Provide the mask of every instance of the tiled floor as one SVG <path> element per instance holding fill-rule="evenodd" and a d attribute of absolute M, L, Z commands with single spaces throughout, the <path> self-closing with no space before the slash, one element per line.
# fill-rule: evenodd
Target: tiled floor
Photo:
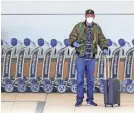
<path fill-rule="evenodd" d="M 97 107 L 89 106 L 86 105 L 86 102 L 83 102 L 83 106 L 79 107 L 74 107 L 75 99 L 76 95 L 74 94 L 69 93 L 63 94 L 54 93 L 50 94 L 40 93 L 2 93 L 1 96 L 1 101 L 2 99 L 1 105 L 2 113 L 134 113 L 134 94 L 121 94 L 121 106 L 119 107 L 109 107 L 105 108 L 103 102 L 103 94 L 95 94 L 95 101 L 96 101 L 98 105 Z M 86 98 L 86 95 L 85 96 Z"/>

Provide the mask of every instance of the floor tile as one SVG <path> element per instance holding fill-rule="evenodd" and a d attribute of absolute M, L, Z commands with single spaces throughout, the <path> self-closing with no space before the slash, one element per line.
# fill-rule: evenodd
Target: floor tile
<path fill-rule="evenodd" d="M 121 106 L 120 107 L 116 106 L 112 107 L 107 107 L 107 113 L 133 113 L 134 111 L 134 103 L 128 102 L 123 103 L 125 102 L 121 103 Z"/>
<path fill-rule="evenodd" d="M 2 95 L 2 101 L 15 101 L 17 93 L 1 93 Z"/>
<path fill-rule="evenodd" d="M 118 106 L 110 107 L 110 106 L 106 108 L 104 106 L 104 95 L 99 93 L 95 93 L 94 96 L 94 101 L 99 105 L 96 107 L 87 105 L 85 99 L 86 101 L 86 93 L 84 94 L 85 96 L 83 103 L 81 107 L 75 107 L 74 105 L 76 101 L 76 94 L 70 93 L 61 94 L 57 93 L 45 94 L 47 93 L 3 93 L 1 94 L 2 102 L 2 106 L 1 104 L 2 112 L 3 113 L 35 113 L 36 109 L 41 107 L 43 113 L 63 113 L 64 110 L 64 113 L 90 113 L 88 112 L 97 113 L 120 113 L 118 112 L 124 113 L 128 112 L 129 113 L 133 113 L 134 109 L 134 94 L 124 94 L 126 93 L 121 94 L 121 105 L 119 108 Z M 42 108 L 38 103 L 37 105 L 37 101 L 40 101 L 40 103 L 45 102 Z M 46 103 L 45 101 L 46 99 Z M 44 106 L 45 104 L 45 108 Z"/>
<path fill-rule="evenodd" d="M 65 104 L 61 104 L 57 103 L 59 104 L 55 103 L 57 104 L 53 103 L 46 103 L 45 107 L 44 108 L 44 112 L 42 113 L 74 113 L 74 105 L 73 104 L 69 104 L 63 103 Z"/>
<path fill-rule="evenodd" d="M 98 102 L 98 106 L 89 106 L 85 103 L 83 103 L 82 106 L 78 107 L 75 107 L 75 113 L 83 113 L 81 112 L 86 113 L 106 113 L 106 108 L 104 107 L 105 106 L 99 103 Z"/>
<path fill-rule="evenodd" d="M 4 101 L 4 96 L 1 92 L 1 101 Z"/>
<path fill-rule="evenodd" d="M 12 108 L 13 108 L 14 102 L 1 102 L 1 113 L 10 113 Z"/>
<path fill-rule="evenodd" d="M 11 113 L 35 113 L 37 104 L 37 102 L 15 102 L 13 107 Z"/>
<path fill-rule="evenodd" d="M 123 93 L 122 95 L 121 93 L 121 100 L 124 101 L 134 101 L 134 94 Z"/>
<path fill-rule="evenodd" d="M 73 103 L 74 105 L 76 98 L 75 99 L 76 95 L 74 94 L 69 93 L 65 94 L 61 94 L 55 93 L 57 94 L 48 94 L 47 99 L 46 97 L 46 102 L 59 103 Z"/>
<path fill-rule="evenodd" d="M 46 94 L 44 93 L 19 93 L 18 95 L 17 93 L 16 100 L 17 101 L 45 101 L 46 97 Z"/>

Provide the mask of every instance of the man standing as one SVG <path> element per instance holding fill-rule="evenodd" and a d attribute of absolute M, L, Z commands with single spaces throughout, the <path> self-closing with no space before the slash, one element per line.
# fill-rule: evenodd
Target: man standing
<path fill-rule="evenodd" d="M 76 102 L 75 106 L 79 106 L 82 104 L 84 96 L 84 74 L 86 71 L 87 81 L 87 97 L 86 101 L 88 105 L 98 106 L 97 105 L 93 100 L 94 98 L 93 94 L 94 80 L 95 56 L 97 53 L 97 44 L 102 49 L 104 54 L 108 54 L 107 40 L 106 40 L 105 36 L 104 36 L 100 26 L 97 24 L 93 22 L 95 15 L 93 10 L 90 9 L 85 12 L 85 20 L 84 22 L 80 22 L 74 26 L 73 30 L 72 31 L 69 36 L 69 42 L 71 47 L 75 47 L 77 56 L 76 62 L 77 78 L 77 91 Z"/>

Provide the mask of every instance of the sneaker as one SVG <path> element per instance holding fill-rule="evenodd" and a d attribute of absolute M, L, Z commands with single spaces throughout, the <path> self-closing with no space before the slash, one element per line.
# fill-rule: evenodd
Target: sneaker
<path fill-rule="evenodd" d="M 87 102 L 87 105 L 97 106 L 97 104 L 93 101 L 91 102 Z"/>
<path fill-rule="evenodd" d="M 82 104 L 82 102 L 78 101 L 77 101 L 75 105 L 77 107 L 81 106 Z"/>

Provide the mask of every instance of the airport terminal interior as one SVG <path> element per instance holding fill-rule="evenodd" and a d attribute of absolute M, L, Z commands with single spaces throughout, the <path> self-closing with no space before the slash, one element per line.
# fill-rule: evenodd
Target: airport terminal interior
<path fill-rule="evenodd" d="M 98 0 L 90 1 L 65 1 L 27 0 L 2 0 L 1 3 L 1 95 L 1 113 L 134 113 L 134 1 L 117 1 L 113 0 L 109 1 Z M 84 98 L 82 103 L 83 93 L 84 91 Z M 94 101 L 92 95 L 92 94 L 94 94 Z"/>

